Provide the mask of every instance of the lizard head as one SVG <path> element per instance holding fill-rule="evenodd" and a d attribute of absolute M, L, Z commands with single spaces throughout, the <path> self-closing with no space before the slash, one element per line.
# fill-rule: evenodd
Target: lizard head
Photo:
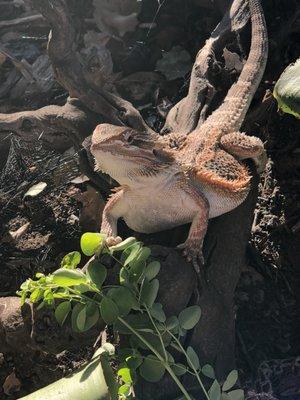
<path fill-rule="evenodd" d="M 166 155 L 161 151 L 159 141 L 156 137 L 152 137 L 149 133 L 137 131 L 127 127 L 123 127 L 106 124 L 100 124 L 95 129 L 92 135 L 90 151 L 96 159 L 97 169 L 108 174 L 121 184 L 126 183 L 129 177 L 138 174 L 146 176 L 157 173 L 163 166 L 167 166 L 171 161 L 171 156 Z"/>

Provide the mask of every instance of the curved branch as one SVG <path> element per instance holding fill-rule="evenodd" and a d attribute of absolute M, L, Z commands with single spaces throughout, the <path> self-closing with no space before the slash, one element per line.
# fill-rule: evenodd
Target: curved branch
<path fill-rule="evenodd" d="M 81 170 L 91 181 L 102 194 L 106 197 L 110 190 L 110 184 L 104 175 L 94 172 L 93 165 L 88 156 L 89 151 L 88 147 L 82 145 L 83 140 L 91 133 L 97 124 L 103 122 L 98 115 L 92 112 L 77 99 L 73 99 L 69 98 L 64 106 L 50 105 L 37 110 L 18 112 L 10 114 L 0 114 L 0 143 L 5 141 L 4 139 L 9 136 L 12 132 L 26 142 L 37 143 L 38 141 L 46 148 L 60 152 L 63 152 L 73 145 L 78 152 L 79 158 L 79 166 Z"/>
<path fill-rule="evenodd" d="M 249 17 L 249 12 L 247 6 L 247 2 L 243 0 L 233 0 L 231 7 L 226 13 L 221 21 L 214 30 L 202 49 L 198 53 L 191 74 L 189 89 L 187 96 L 177 103 L 170 111 L 167 117 L 166 122 L 161 133 L 175 132 L 180 135 L 187 135 L 204 121 L 208 107 L 214 95 L 215 90 L 210 80 L 210 75 L 216 62 L 215 54 L 222 49 L 229 33 L 233 32 L 235 33 L 241 30 L 247 24 Z"/>
<path fill-rule="evenodd" d="M 107 122 L 113 123 L 119 125 L 126 125 L 135 129 L 152 132 L 152 131 L 146 124 L 138 111 L 127 101 L 109 92 L 102 88 L 91 86 L 85 76 L 82 64 L 76 50 L 77 37 L 76 30 L 76 26 L 66 0 L 31 0 L 32 5 L 42 14 L 50 25 L 52 30 L 49 36 L 48 49 L 50 59 L 57 79 L 64 88 L 69 92 L 70 96 L 79 98 L 90 110 L 103 116 Z"/>
<path fill-rule="evenodd" d="M 47 148 L 61 152 L 64 151 L 75 143 L 79 144 L 83 141 L 85 137 L 89 135 L 97 124 L 101 122 L 99 116 L 89 110 L 78 100 L 69 98 L 64 106 L 50 105 L 37 110 L 23 111 L 10 114 L 0 114 L 0 139 L 5 137 L 12 132 L 27 142 L 36 142 L 38 139 Z"/>

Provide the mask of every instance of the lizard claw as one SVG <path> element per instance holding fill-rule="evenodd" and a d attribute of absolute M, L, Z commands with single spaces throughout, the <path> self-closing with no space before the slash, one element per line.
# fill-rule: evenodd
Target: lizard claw
<path fill-rule="evenodd" d="M 121 241 L 122 243 L 122 238 L 119 236 L 113 237 L 115 236 L 110 236 L 106 238 L 106 243 L 108 247 L 116 245 L 120 243 Z"/>
<path fill-rule="evenodd" d="M 187 260 L 188 262 L 192 263 L 193 267 L 197 273 L 200 273 L 200 269 L 204 264 L 204 258 L 202 252 L 202 246 L 199 246 L 199 242 L 196 242 L 192 240 L 187 239 L 187 241 L 177 246 L 178 249 L 183 249 L 183 254 Z"/>
<path fill-rule="evenodd" d="M 268 159 L 267 155 L 264 149 L 262 153 L 260 156 L 254 158 L 254 162 L 256 166 L 257 173 L 260 174 L 265 170 Z"/>

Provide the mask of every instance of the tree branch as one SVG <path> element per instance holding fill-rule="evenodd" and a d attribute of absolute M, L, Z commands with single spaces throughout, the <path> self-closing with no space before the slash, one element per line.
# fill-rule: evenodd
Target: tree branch
<path fill-rule="evenodd" d="M 118 125 L 126 125 L 138 130 L 149 131 L 149 133 L 153 133 L 151 129 L 147 126 L 140 114 L 129 102 L 113 94 L 109 93 L 104 88 L 93 87 L 86 78 L 82 64 L 76 51 L 77 43 L 76 25 L 73 20 L 71 11 L 67 4 L 67 0 L 31 0 L 33 7 L 39 11 L 45 18 L 50 25 L 52 30 L 49 36 L 48 51 L 56 77 L 60 83 L 69 93 L 71 97 L 76 97 L 82 101 L 90 110 L 105 117 L 106 121 Z"/>
<path fill-rule="evenodd" d="M 226 13 L 221 21 L 214 30 L 202 49 L 198 53 L 191 74 L 189 89 L 187 96 L 177 103 L 170 111 L 167 117 L 166 122 L 161 133 L 175 132 L 180 135 L 187 135 L 204 121 L 207 113 L 208 107 L 215 93 L 215 90 L 210 78 L 214 65 L 216 62 L 215 54 L 223 49 L 224 43 L 230 32 L 236 33 L 242 29 L 246 24 L 249 18 L 249 13 L 247 9 L 247 3 L 243 0 L 233 0 L 231 7 Z"/>

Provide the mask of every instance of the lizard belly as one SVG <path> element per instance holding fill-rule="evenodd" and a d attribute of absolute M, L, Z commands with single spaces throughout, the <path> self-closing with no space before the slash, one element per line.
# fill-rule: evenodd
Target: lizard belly
<path fill-rule="evenodd" d="M 128 226 L 135 231 L 145 233 L 152 233 L 171 228 L 191 222 L 197 210 L 197 206 L 191 198 L 186 195 L 183 191 L 175 190 L 166 190 L 162 188 L 154 191 L 151 186 L 151 190 L 145 190 L 141 191 L 132 189 L 127 192 L 124 199 L 127 205 L 123 218 Z"/>
<path fill-rule="evenodd" d="M 210 207 L 209 214 L 209 218 L 213 218 L 221 215 L 233 210 L 241 204 L 246 198 L 248 194 L 249 190 L 244 191 L 239 193 L 225 192 L 227 191 L 220 190 L 213 188 L 207 187 L 203 187 L 201 190 L 205 196 L 209 203 Z"/>

